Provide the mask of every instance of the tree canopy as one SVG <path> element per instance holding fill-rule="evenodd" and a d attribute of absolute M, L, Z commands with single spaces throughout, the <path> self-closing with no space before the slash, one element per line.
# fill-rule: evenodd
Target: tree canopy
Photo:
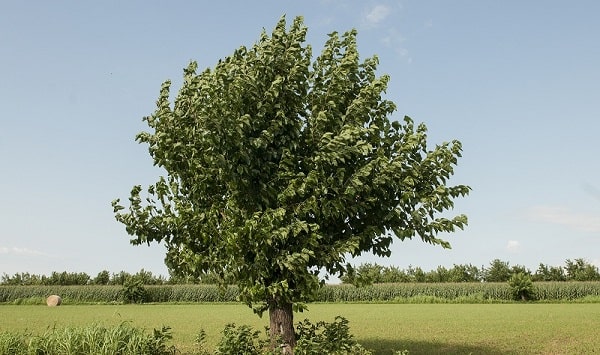
<path fill-rule="evenodd" d="M 172 105 L 170 101 L 170 80 L 162 85 L 155 112 L 144 119 L 152 131 L 138 134 L 137 141 L 148 145 L 154 164 L 164 169 L 167 175 L 145 189 L 138 185 L 131 190 L 128 209 L 115 200 L 113 206 L 117 220 L 125 225 L 133 244 L 160 242 L 166 243 L 168 267 L 182 273 L 195 274 L 214 272 L 225 278 L 228 274 L 239 286 L 242 300 L 259 312 L 283 309 L 290 313 L 292 305 L 302 308 L 324 281 L 320 273 L 343 275 L 347 270 L 346 258 L 368 252 L 387 257 L 394 237 L 405 240 L 416 236 L 429 243 L 450 247 L 438 234 L 465 227 L 467 216 L 444 217 L 444 212 L 453 208 L 455 198 L 467 195 L 470 188 L 464 185 L 447 186 L 462 149 L 459 141 L 442 143 L 431 149 L 427 147 L 427 130 L 424 124 L 416 125 L 408 116 L 400 121 L 390 119 L 397 106 L 383 97 L 390 77 L 376 75 L 377 56 L 360 61 L 356 43 L 357 31 L 330 34 L 319 56 L 313 60 L 311 47 L 305 43 L 307 30 L 301 18 L 296 18 L 288 29 L 283 17 L 269 36 L 265 31 L 251 48 L 241 47 L 212 67 L 199 72 L 194 61 L 184 71 L 184 81 Z"/>

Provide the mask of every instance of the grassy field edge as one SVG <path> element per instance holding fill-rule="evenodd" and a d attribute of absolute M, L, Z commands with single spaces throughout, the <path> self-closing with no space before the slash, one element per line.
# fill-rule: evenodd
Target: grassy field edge
<path fill-rule="evenodd" d="M 310 305 L 307 312 L 294 314 L 296 322 L 305 319 L 332 321 L 337 314 L 349 319 L 352 333 L 361 344 L 379 354 L 391 354 L 393 350 L 409 350 L 411 354 L 429 354 L 434 353 L 457 354 L 573 354 L 590 353 L 598 350 L 596 344 L 597 330 L 600 326 L 600 304 L 400 304 L 325 303 Z M 232 304 L 205 304 L 183 305 L 156 304 L 152 305 L 68 305 L 57 307 L 0 305 L 0 315 L 4 321 L 0 326 L 0 332 L 10 331 L 39 333 L 53 327 L 82 326 L 89 324 L 99 324 L 112 325 L 124 322 L 150 330 L 167 325 L 172 328 L 174 345 L 184 354 L 193 352 L 195 339 L 201 329 L 206 330 L 208 346 L 214 347 L 225 325 L 229 323 L 246 324 L 260 331 L 268 324 L 268 319 L 255 316 L 247 306 Z"/>

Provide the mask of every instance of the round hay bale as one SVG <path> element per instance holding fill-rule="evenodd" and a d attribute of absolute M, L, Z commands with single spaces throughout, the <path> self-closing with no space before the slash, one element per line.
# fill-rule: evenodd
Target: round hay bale
<path fill-rule="evenodd" d="M 62 302 L 62 300 L 60 296 L 56 295 L 52 295 L 46 298 L 48 299 L 46 301 L 47 305 L 52 307 L 55 306 L 60 306 Z"/>

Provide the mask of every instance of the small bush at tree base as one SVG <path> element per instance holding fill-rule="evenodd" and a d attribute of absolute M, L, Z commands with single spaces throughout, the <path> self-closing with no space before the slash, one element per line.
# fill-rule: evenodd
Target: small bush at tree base
<path fill-rule="evenodd" d="M 219 342 L 216 349 L 216 354 L 221 355 L 237 354 L 242 355 L 257 355 L 264 354 L 266 349 L 267 341 L 260 338 L 260 332 L 247 325 L 236 326 L 236 325 L 232 323 L 226 325 L 223 331 L 223 336 Z"/>
<path fill-rule="evenodd" d="M 337 315 L 333 323 L 321 321 L 313 324 L 308 319 L 298 323 L 296 327 L 297 344 L 294 350 L 294 355 L 320 355 L 324 354 L 335 355 L 370 355 L 371 353 L 356 342 L 350 333 L 348 320 Z M 280 349 L 270 350 L 268 335 L 263 338 L 258 331 L 246 325 L 237 326 L 233 324 L 228 324 L 223 331 L 223 336 L 217 346 L 215 354 L 224 355 L 234 354 L 249 355 L 281 354 Z M 202 355 L 206 353 L 202 345 L 206 333 L 200 331 L 197 341 L 200 346 Z"/>
<path fill-rule="evenodd" d="M 348 324 L 348 320 L 340 316 L 336 316 L 334 322 L 330 323 L 322 321 L 313 324 L 307 319 L 302 322 L 299 322 L 296 328 L 297 345 L 295 351 L 296 355 L 338 354 L 368 354 L 365 349 L 359 348 L 358 344 L 350 333 Z"/>

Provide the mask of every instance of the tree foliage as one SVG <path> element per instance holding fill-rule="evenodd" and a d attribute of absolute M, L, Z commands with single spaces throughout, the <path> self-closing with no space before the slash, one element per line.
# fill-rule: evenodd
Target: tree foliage
<path fill-rule="evenodd" d="M 467 216 L 445 217 L 441 213 L 453 208 L 454 198 L 467 195 L 470 189 L 465 185 L 447 186 L 462 149 L 459 141 L 443 143 L 431 149 L 427 147 L 427 130 L 424 124 L 415 125 L 407 116 L 401 122 L 389 119 L 397 106 L 382 97 L 390 77 L 376 75 L 377 57 L 359 60 L 355 30 L 330 34 L 320 55 L 313 60 L 311 47 L 305 44 L 306 29 L 301 18 L 295 18 L 288 31 L 283 17 L 269 36 L 265 31 L 251 48 L 241 47 L 215 66 L 198 73 L 196 63 L 192 62 L 184 71 L 183 84 L 171 105 L 169 80 L 162 85 L 155 112 L 144 119 L 152 131 L 138 134 L 137 141 L 148 145 L 154 164 L 164 169 L 167 174 L 145 190 L 138 185 L 131 190 L 128 209 L 117 200 L 113 204 L 117 220 L 125 225 L 134 245 L 164 241 L 168 250 L 166 259 L 170 268 L 184 274 L 214 273 L 235 280 L 240 288 L 242 300 L 259 312 L 291 303 L 301 308 L 324 282 L 319 276 L 321 271 L 337 275 L 346 273 L 346 257 L 368 252 L 388 257 L 394 236 L 402 240 L 417 236 L 427 243 L 450 247 L 438 234 L 465 227 Z"/>
<path fill-rule="evenodd" d="M 490 263 L 490 267 L 486 271 L 485 276 L 485 280 L 489 282 L 506 282 L 510 279 L 511 275 L 511 270 L 508 262 L 499 260 L 500 259 L 495 259 Z"/>
<path fill-rule="evenodd" d="M 565 270 L 567 275 L 567 279 L 571 280 L 580 281 L 596 281 L 600 280 L 600 274 L 597 267 L 587 262 L 583 258 L 579 258 L 572 261 L 569 259 L 566 260 L 565 265 Z"/>
<path fill-rule="evenodd" d="M 272 296 L 292 302 L 308 299 L 319 284 L 318 271 L 324 269 L 333 275 L 345 272 L 345 257 L 368 251 L 389 257 L 393 234 L 402 240 L 416 235 L 427 242 L 449 247 L 437 234 L 465 226 L 466 217 L 461 215 L 448 219 L 437 214 L 453 207 L 453 199 L 468 194 L 468 186 L 446 186 L 461 151 L 460 142 L 444 143 L 431 150 L 427 148 L 425 124 L 415 126 L 409 117 L 402 122 L 389 120 L 396 105 L 381 97 L 390 78 L 375 76 L 376 56 L 360 62 L 356 46 L 356 30 L 341 35 L 331 34 L 322 53 L 311 66 L 311 48 L 304 45 L 306 29 L 298 17 L 287 32 L 283 18 L 270 37 L 264 32 L 258 43 L 249 49 L 242 47 L 210 69 L 197 74 L 195 61 L 184 70 L 184 82 L 172 108 L 169 101 L 170 81 L 163 84 L 155 113 L 144 119 L 154 132 L 139 133 L 137 141 L 148 144 L 154 163 L 166 170 L 167 176 L 147 188 L 148 198 L 143 198 L 141 186 L 135 186 L 131 193 L 129 211 L 123 213 L 118 200 L 113 203 L 117 218 L 134 237 L 132 243 L 166 242 L 171 263 L 190 272 L 213 271 L 234 273 L 248 302 L 263 301 Z"/>

